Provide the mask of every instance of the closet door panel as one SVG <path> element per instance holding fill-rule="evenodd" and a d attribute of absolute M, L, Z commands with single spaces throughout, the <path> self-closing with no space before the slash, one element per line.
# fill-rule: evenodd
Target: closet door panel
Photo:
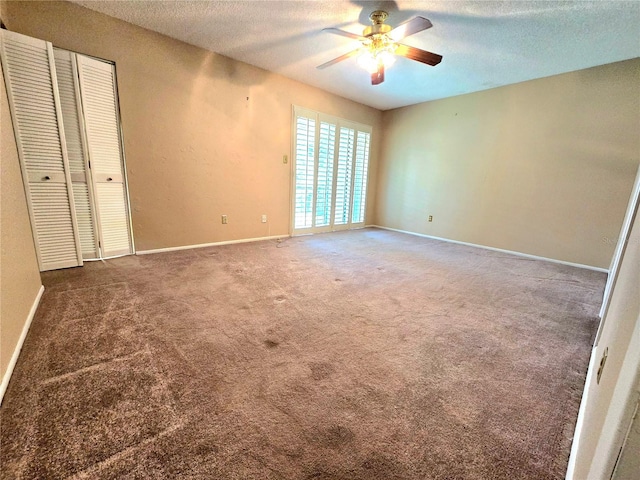
<path fill-rule="evenodd" d="M 75 63 L 75 54 L 66 50 L 54 48 L 54 54 L 62 114 L 74 196 L 74 205 L 76 212 L 82 254 L 84 259 L 95 259 L 99 257 L 97 237 L 98 233 L 95 227 L 93 205 L 90 196 L 92 192 L 86 158 L 86 147 L 84 139 L 83 123 L 80 121 L 81 113 L 79 102 L 79 91 L 77 83 L 77 71 Z"/>
<path fill-rule="evenodd" d="M 126 195 L 123 182 L 96 182 L 97 195 L 100 200 L 100 216 L 102 236 L 102 247 L 106 255 L 110 256 L 123 255 L 131 253 L 131 246 L 129 240 L 129 230 L 128 213 L 126 208 L 126 204 L 123 200 Z"/>
<path fill-rule="evenodd" d="M 73 232 L 73 225 L 69 210 L 69 203 L 66 183 L 61 182 L 41 183 L 32 182 L 28 185 L 31 193 L 31 201 L 38 238 L 40 256 L 42 260 L 42 271 L 77 266 L 83 264 L 78 259 L 75 244 L 76 239 Z"/>
<path fill-rule="evenodd" d="M 3 30 L 0 36 L 0 48 L 3 67 L 25 187 L 40 271 L 83 265 L 75 213 L 64 135 L 60 113 L 52 46 L 46 42 Z"/>
<path fill-rule="evenodd" d="M 109 63 L 86 57 L 81 55 L 77 55 L 82 105 L 85 121 L 87 142 L 96 202 L 96 210 L 101 240 L 101 248 L 104 256 L 114 256 L 132 253 L 128 206 L 120 138 L 114 67 Z"/>
<path fill-rule="evenodd" d="M 86 260 L 99 258 L 99 254 L 97 250 L 97 244 L 94 226 L 92 206 L 89 197 L 88 186 L 86 182 L 73 182 L 74 202 L 78 224 L 79 234 L 83 256 Z"/>

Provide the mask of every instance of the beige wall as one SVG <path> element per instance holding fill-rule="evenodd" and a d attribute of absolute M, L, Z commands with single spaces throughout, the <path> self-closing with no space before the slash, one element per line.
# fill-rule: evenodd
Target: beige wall
<path fill-rule="evenodd" d="M 0 68 L 1 97 L 0 102 L 0 159 L 1 163 L 0 186 L 0 379 L 4 379 L 5 374 L 30 311 L 40 289 L 41 283 L 29 220 L 26 201 L 5 86 L 4 79 Z"/>
<path fill-rule="evenodd" d="M 290 213 L 290 163 L 283 165 L 282 156 L 291 152 L 291 111 L 294 104 L 373 126 L 370 188 L 367 218 L 373 219 L 377 156 L 382 112 L 320 90 L 172 39 L 69 3 L 61 2 L 12 2 L 8 3 L 4 22 L 10 30 L 50 41 L 56 46 L 116 61 L 136 249 L 141 250 L 285 234 L 289 233 Z M 221 225 L 221 214 L 228 215 L 229 225 Z M 269 222 L 262 225 L 260 216 L 267 213 Z"/>
<path fill-rule="evenodd" d="M 640 59 L 627 61 L 389 111 L 383 114 L 384 137 L 380 157 L 375 221 L 378 225 L 604 268 L 609 266 L 640 157 Z M 433 214 L 433 223 L 426 221 Z"/>

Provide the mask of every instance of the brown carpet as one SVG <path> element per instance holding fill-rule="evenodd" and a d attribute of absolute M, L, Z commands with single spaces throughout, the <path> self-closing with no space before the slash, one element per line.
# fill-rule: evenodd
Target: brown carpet
<path fill-rule="evenodd" d="M 1 447 L 2 479 L 121 479 L 125 478 L 369 480 L 414 479 L 563 479 L 605 278 L 605 274 L 380 230 L 365 230 L 117 259 L 44 275 L 45 292 L 1 409 Z"/>

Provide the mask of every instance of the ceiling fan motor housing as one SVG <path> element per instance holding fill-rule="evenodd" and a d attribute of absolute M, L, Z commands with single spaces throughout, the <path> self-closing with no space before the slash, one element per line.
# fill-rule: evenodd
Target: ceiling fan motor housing
<path fill-rule="evenodd" d="M 371 13 L 369 17 L 372 22 L 372 25 L 365 28 L 362 36 L 369 37 L 378 34 L 380 35 L 388 33 L 392 30 L 391 26 L 384 24 L 384 22 L 388 17 L 387 12 L 378 10 Z"/>

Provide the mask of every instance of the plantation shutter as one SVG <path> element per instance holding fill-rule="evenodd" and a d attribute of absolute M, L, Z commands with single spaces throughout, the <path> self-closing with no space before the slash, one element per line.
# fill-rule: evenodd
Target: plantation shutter
<path fill-rule="evenodd" d="M 318 165 L 316 176 L 317 180 L 316 182 L 317 190 L 315 208 L 315 226 L 318 227 L 330 226 L 333 196 L 335 140 L 336 126 L 321 120 L 319 132 Z"/>
<path fill-rule="evenodd" d="M 355 154 L 354 177 L 353 197 L 352 224 L 364 223 L 365 218 L 366 196 L 370 143 L 370 133 L 362 131 L 357 131 L 357 146 Z"/>
<path fill-rule="evenodd" d="M 293 140 L 294 162 L 293 233 L 313 233 L 364 226 L 365 218 L 371 127 L 298 107 L 294 107 Z"/>
<path fill-rule="evenodd" d="M 82 112 L 80 108 L 75 61 L 75 54 L 66 50 L 54 48 L 54 53 L 56 69 L 64 127 L 74 199 L 74 203 L 78 225 L 82 254 L 84 259 L 95 259 L 99 257 L 97 235 L 95 227 L 93 207 L 90 194 L 91 183 L 89 173 L 86 167 L 86 159 L 83 129 Z"/>
<path fill-rule="evenodd" d="M 73 205 L 74 200 L 58 93 L 52 45 L 47 42 L 11 32 L 2 29 L 0 49 L 21 167 L 40 271 L 83 265 L 75 212 Z"/>
<path fill-rule="evenodd" d="M 354 129 L 343 127 L 340 130 L 337 166 L 334 225 L 346 225 L 349 221 L 349 214 L 351 203 L 351 189 L 352 169 L 355 135 Z"/>
<path fill-rule="evenodd" d="M 128 205 L 119 128 L 119 120 L 114 65 L 81 55 L 77 55 L 81 97 L 89 159 L 91 166 L 95 197 L 97 222 L 101 244 L 102 255 L 107 257 L 133 253 L 130 231 Z"/>
<path fill-rule="evenodd" d="M 316 126 L 316 122 L 315 118 L 311 118 L 304 114 L 296 115 L 295 122 L 295 174 L 294 229 L 313 227 L 313 206 L 316 140 L 315 136 Z"/>

